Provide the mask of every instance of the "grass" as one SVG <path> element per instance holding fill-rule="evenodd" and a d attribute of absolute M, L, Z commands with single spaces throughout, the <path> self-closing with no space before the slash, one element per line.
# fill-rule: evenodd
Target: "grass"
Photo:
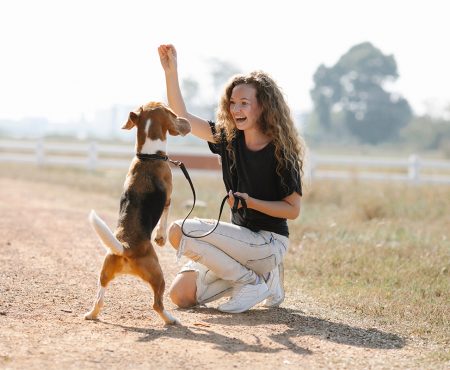
<path fill-rule="evenodd" d="M 321 181 L 312 183 L 306 190 L 303 198 L 301 217 L 294 221 L 290 221 L 291 246 L 286 259 L 287 290 L 293 293 L 300 291 L 331 307 L 337 307 L 353 314 L 371 318 L 403 335 L 426 338 L 448 346 L 450 341 L 450 186 L 413 186 L 391 183 L 381 183 L 346 181 Z M 123 170 L 91 172 L 73 169 L 28 167 L 0 164 L 1 177 L 17 178 L 28 181 L 49 182 L 73 187 L 82 191 L 109 194 L 113 200 L 119 199 L 125 174 Z M 197 207 L 192 216 L 216 218 L 224 191 L 220 174 L 217 178 L 192 174 L 198 198 L 208 204 L 207 208 Z M 185 217 L 189 209 L 183 204 L 187 200 L 192 200 L 191 190 L 183 175 L 174 176 L 174 192 L 170 219 Z M 440 350 L 435 355 L 444 361 L 449 359 L 449 353 Z M 223 219 L 228 218 L 228 212 L 224 211 Z"/>
<path fill-rule="evenodd" d="M 395 327 L 403 334 L 430 338 L 449 345 L 450 331 L 450 219 L 450 186 L 411 186 L 389 183 L 328 182 L 314 183 L 303 199 L 302 217 L 291 224 L 292 242 L 288 267 L 295 273 L 289 279 L 296 278 L 303 290 L 311 294 L 330 306 L 343 308 L 375 319 L 379 322 Z"/>

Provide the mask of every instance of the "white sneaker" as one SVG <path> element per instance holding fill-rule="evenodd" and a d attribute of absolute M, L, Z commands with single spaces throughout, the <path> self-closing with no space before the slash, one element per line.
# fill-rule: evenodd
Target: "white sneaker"
<path fill-rule="evenodd" d="M 282 261 L 276 268 L 269 273 L 269 276 L 266 282 L 269 290 L 270 294 L 266 300 L 264 301 L 263 306 L 269 308 L 273 307 L 277 307 L 283 302 L 285 297 L 284 286 L 284 267 Z"/>
<path fill-rule="evenodd" d="M 218 306 L 217 309 L 223 312 L 232 313 L 241 313 L 246 311 L 262 301 L 270 295 L 269 290 L 265 282 L 263 280 L 257 284 L 251 284 L 239 285 L 234 288 L 232 298 L 227 302 Z"/>

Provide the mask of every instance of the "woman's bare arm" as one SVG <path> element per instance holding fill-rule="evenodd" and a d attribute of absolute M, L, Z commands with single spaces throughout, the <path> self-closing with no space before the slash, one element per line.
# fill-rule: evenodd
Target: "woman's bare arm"
<path fill-rule="evenodd" d="M 177 115 L 188 119 L 191 125 L 191 133 L 198 137 L 207 141 L 214 142 L 213 135 L 208 121 L 189 113 L 186 108 L 179 84 L 177 65 L 177 53 L 175 47 L 169 44 L 159 46 L 158 51 L 161 63 L 165 73 L 167 96 L 169 105 Z"/>

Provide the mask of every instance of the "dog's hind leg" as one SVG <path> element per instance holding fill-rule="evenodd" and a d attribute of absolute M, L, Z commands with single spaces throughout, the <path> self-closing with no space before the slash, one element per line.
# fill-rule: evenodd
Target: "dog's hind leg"
<path fill-rule="evenodd" d="M 158 257 L 149 256 L 144 258 L 139 261 L 139 274 L 142 279 L 148 282 L 151 286 L 153 290 L 154 294 L 154 301 L 153 308 L 160 316 L 166 324 L 180 324 L 179 320 L 170 314 L 164 307 L 163 298 L 165 287 L 165 283 L 162 271 L 157 258 Z"/>
<path fill-rule="evenodd" d="M 89 312 L 84 315 L 85 320 L 96 320 L 100 311 L 103 306 L 104 295 L 107 287 L 103 287 L 99 280 L 99 285 L 96 299 L 94 303 L 93 308 Z"/>
<path fill-rule="evenodd" d="M 118 270 L 119 261 L 120 257 L 111 254 L 107 254 L 103 263 L 103 264 L 99 279 L 97 295 L 92 308 L 89 312 L 84 315 L 84 318 L 88 320 L 96 320 L 104 304 L 104 297 L 106 290 L 106 288 L 110 281 L 113 280 Z"/>

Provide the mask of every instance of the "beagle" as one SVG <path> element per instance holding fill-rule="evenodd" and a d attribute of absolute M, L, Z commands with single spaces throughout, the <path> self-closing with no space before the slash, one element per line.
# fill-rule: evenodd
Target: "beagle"
<path fill-rule="evenodd" d="M 165 244 L 167 237 L 167 221 L 172 189 L 172 175 L 166 155 L 166 140 L 167 132 L 171 135 L 187 135 L 190 131 L 190 124 L 186 119 L 178 117 L 173 111 L 161 103 L 151 102 L 130 113 L 128 120 L 122 128 L 128 130 L 137 127 L 136 148 L 136 155 L 132 161 L 124 184 L 124 188 L 121 198 L 118 224 L 114 234 L 108 227 L 104 221 L 92 210 L 89 216 L 90 223 L 107 251 L 100 274 L 98 292 L 92 310 L 85 315 L 85 319 L 96 319 L 103 305 L 104 297 L 107 285 L 119 274 L 130 274 L 138 276 L 150 284 L 154 292 L 154 309 L 162 318 L 166 324 L 175 324 L 179 321 L 164 309 L 163 300 L 165 282 L 158 258 L 151 241 L 151 233 L 157 225 L 155 241 L 160 247 Z"/>

